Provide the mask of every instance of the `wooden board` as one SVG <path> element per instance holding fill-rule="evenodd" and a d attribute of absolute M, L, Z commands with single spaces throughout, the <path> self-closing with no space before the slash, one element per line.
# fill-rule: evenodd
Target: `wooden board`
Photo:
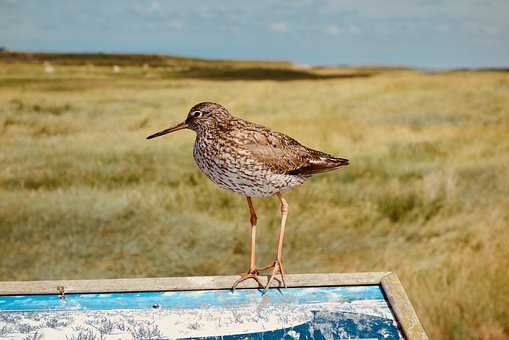
<path fill-rule="evenodd" d="M 66 303 L 80 301 L 83 306 L 90 305 L 86 311 L 77 310 L 75 305 L 69 313 L 88 313 L 97 314 L 97 304 L 98 298 L 88 299 L 95 294 L 109 300 L 107 305 L 108 315 L 112 314 L 111 310 L 124 308 L 138 310 L 146 297 L 146 301 L 155 302 L 151 306 L 157 309 L 157 317 L 171 323 L 171 314 L 164 319 L 161 313 L 172 311 L 173 315 L 180 313 L 186 308 L 186 315 L 200 307 L 201 299 L 204 305 L 214 305 L 214 311 L 222 307 L 221 317 L 225 317 L 225 306 L 217 306 L 216 301 L 223 301 L 228 307 L 231 299 L 250 302 L 239 307 L 245 309 L 245 315 L 249 314 L 249 308 L 256 306 L 255 314 L 260 312 L 260 308 L 277 308 L 268 310 L 263 318 L 272 317 L 285 310 L 292 304 L 303 303 L 303 307 L 293 310 L 285 315 L 296 315 L 296 311 L 305 311 L 317 307 L 317 301 L 328 308 L 326 313 L 316 318 L 321 325 L 334 315 L 348 316 L 344 321 L 350 325 L 348 329 L 354 336 L 358 336 L 350 316 L 360 311 L 378 308 L 383 313 L 390 313 L 399 332 L 405 339 L 428 339 L 400 282 L 395 274 L 384 272 L 371 273 L 309 274 L 295 274 L 286 276 L 288 290 L 272 288 L 266 296 L 253 282 L 248 282 L 234 293 L 229 292 L 231 285 L 237 277 L 230 276 L 156 278 L 117 279 L 105 280 L 68 280 L 46 281 L 0 282 L 0 301 L 7 301 L 4 305 L 0 302 L 0 330 L 2 326 L 2 315 L 6 318 L 14 313 L 35 313 L 34 307 L 46 317 L 51 317 L 50 313 L 65 313 L 66 308 L 71 308 Z M 182 334 L 189 336 L 218 335 L 218 326 L 214 326 L 214 317 L 208 318 L 207 325 L 200 334 L 200 324 L 194 325 L 195 329 L 185 333 L 170 333 L 171 336 Z M 285 331 L 291 335 L 297 332 L 304 332 L 302 324 L 295 316 L 295 320 L 286 321 L 298 326 L 287 327 Z M 226 331 L 231 332 L 232 327 L 244 334 L 257 334 L 255 328 L 242 330 L 242 321 L 241 324 L 232 326 Z M 131 338 L 135 338 L 138 331 L 149 331 L 142 322 L 139 330 L 133 325 L 126 333 L 131 332 Z M 378 289 L 381 293 L 376 308 L 369 306 Z M 62 292 L 69 297 L 64 304 L 59 304 L 58 297 Z M 112 306 L 112 294 L 118 294 L 115 301 L 124 301 L 118 307 Z M 42 302 L 49 300 L 48 309 L 41 310 Z M 383 320 L 374 311 L 370 315 L 378 321 Z M 119 338 L 118 331 L 111 326 L 110 332 Z M 277 338 L 279 330 L 273 329 L 271 337 Z M 162 339 L 166 333 L 163 326 L 159 331 Z M 379 304 L 386 300 L 387 312 Z M 355 297 L 356 292 L 366 295 L 359 299 Z M 16 330 L 15 326 L 4 322 L 12 330 Z M 34 299 L 38 301 L 39 305 L 30 305 Z M 108 339 L 108 334 L 101 334 L 103 338 Z M 271 325 L 272 319 L 264 322 Z M 44 328 L 41 332 L 52 332 Z M 336 314 L 338 307 L 342 314 Z M 88 320 L 87 325 L 92 325 L 92 321 Z M 324 301 L 330 297 L 334 301 Z M 92 329 L 100 329 L 102 324 Z M 225 328 L 225 321 L 220 321 Z M 351 300 L 342 301 L 344 297 Z M 188 301 L 181 306 L 183 300 Z"/>

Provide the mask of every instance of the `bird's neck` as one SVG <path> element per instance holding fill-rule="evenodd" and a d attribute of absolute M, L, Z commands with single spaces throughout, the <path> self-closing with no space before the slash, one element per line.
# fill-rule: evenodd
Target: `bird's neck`
<path fill-rule="evenodd" d="M 194 129 L 198 137 L 208 136 L 213 135 L 219 135 L 224 132 L 230 130 L 232 126 L 232 122 L 234 118 L 226 120 L 212 120 L 204 124 L 195 127 Z"/>

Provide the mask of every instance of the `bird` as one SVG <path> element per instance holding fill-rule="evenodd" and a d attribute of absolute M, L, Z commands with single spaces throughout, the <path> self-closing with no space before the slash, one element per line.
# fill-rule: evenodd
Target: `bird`
<path fill-rule="evenodd" d="M 185 121 L 145 137 L 151 139 L 185 129 L 193 130 L 196 134 L 193 151 L 193 157 L 199 169 L 213 182 L 223 189 L 245 196 L 250 214 L 251 233 L 250 240 L 250 256 L 248 270 L 240 274 L 240 278 L 233 283 L 233 291 L 241 282 L 251 279 L 255 280 L 259 287 L 267 290 L 274 279 L 287 288 L 283 263 L 283 242 L 288 212 L 288 203 L 282 194 L 301 184 L 314 175 L 335 170 L 349 164 L 348 159 L 338 157 L 306 147 L 288 135 L 258 124 L 234 116 L 222 105 L 211 102 L 202 102 L 195 105 L 189 110 Z M 279 199 L 281 218 L 279 236 L 274 259 L 269 265 L 258 268 L 255 260 L 257 216 L 252 198 L 272 197 Z M 272 271 L 265 285 L 261 282 L 260 272 Z"/>

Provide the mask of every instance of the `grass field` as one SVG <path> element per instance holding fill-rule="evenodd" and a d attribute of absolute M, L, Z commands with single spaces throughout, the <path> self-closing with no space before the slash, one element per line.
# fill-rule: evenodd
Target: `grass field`
<path fill-rule="evenodd" d="M 122 66 L 120 73 L 113 73 L 111 66 L 55 65 L 55 73 L 45 73 L 40 63 L 0 63 L 0 280 L 78 279 L 159 276 L 236 274 L 246 269 L 248 257 L 249 217 L 245 199 L 215 187 L 196 167 L 192 158 L 193 132 L 186 131 L 156 140 L 144 140 L 148 134 L 182 120 L 193 103 L 206 100 L 222 103 L 238 115 L 288 133 L 306 145 L 351 159 L 347 169 L 318 176 L 286 195 L 290 208 L 285 249 L 285 266 L 290 273 L 315 272 L 394 271 L 399 275 L 431 339 L 509 339 L 509 72 L 461 72 L 429 74 L 408 70 L 296 70 L 287 65 L 269 67 L 257 65 L 197 68 Z M 258 199 L 258 265 L 263 265 L 272 260 L 279 226 L 278 199 Z"/>

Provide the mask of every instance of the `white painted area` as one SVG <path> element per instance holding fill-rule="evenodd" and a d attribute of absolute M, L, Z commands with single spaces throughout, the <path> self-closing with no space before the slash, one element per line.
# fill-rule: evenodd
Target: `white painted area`
<path fill-rule="evenodd" d="M 134 339 L 135 332 L 156 332 L 160 338 L 175 338 L 220 336 L 270 331 L 298 326 L 309 321 L 313 318 L 313 311 L 328 312 L 345 312 L 363 315 L 375 316 L 395 321 L 386 302 L 382 300 L 359 300 L 361 301 L 308 304 L 275 304 L 265 303 L 255 304 L 234 308 L 220 308 L 216 307 L 188 309 L 121 310 L 97 311 L 64 311 L 21 313 L 10 313 L 14 319 L 10 320 L 6 314 L 0 315 L 0 329 L 4 327 L 15 327 L 21 325 L 34 328 L 31 334 L 37 329 L 42 339 L 64 339 L 69 338 L 79 330 L 93 333 L 97 338 L 108 339 Z M 22 339 L 27 336 L 27 332 L 18 332 L 13 328 L 0 339 Z M 294 332 L 291 336 L 298 340 L 298 334 Z"/>

